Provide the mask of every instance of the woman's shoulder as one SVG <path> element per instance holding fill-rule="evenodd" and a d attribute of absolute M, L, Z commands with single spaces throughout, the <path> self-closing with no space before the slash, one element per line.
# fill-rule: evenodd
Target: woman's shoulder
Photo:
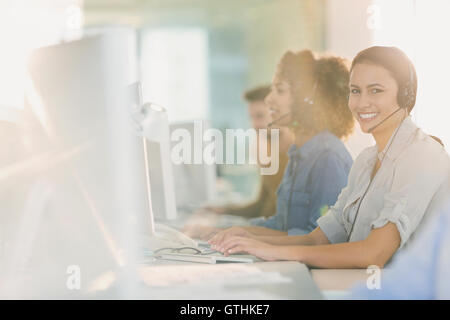
<path fill-rule="evenodd" d="M 351 165 L 353 163 L 353 159 L 350 153 L 345 145 L 342 140 L 333 134 L 327 131 L 325 136 L 327 141 L 326 146 L 320 156 L 323 158 L 335 158 L 340 161 Z"/>
<path fill-rule="evenodd" d="M 397 160 L 398 163 L 407 162 L 414 166 L 420 166 L 433 167 L 440 170 L 450 170 L 450 158 L 444 147 L 437 141 L 420 129 L 418 129 L 407 146 L 399 156 Z"/>
<path fill-rule="evenodd" d="M 325 148 L 319 153 L 315 159 L 313 168 L 311 169 L 315 172 L 333 172 L 337 174 L 342 173 L 348 174 L 353 164 L 353 159 L 348 151 L 342 143 L 342 148 L 337 146 Z"/>
<path fill-rule="evenodd" d="M 410 148 L 406 148 L 409 149 L 417 150 L 418 149 L 423 149 L 424 151 L 428 151 L 434 154 L 439 154 L 448 156 L 443 145 L 431 136 L 420 129 L 418 129 L 415 134 L 411 139 Z"/>

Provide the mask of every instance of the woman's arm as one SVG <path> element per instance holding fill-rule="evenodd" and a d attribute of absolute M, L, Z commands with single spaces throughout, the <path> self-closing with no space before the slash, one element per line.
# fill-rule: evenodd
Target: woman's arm
<path fill-rule="evenodd" d="M 290 245 L 277 246 L 265 243 L 253 239 L 243 238 L 233 238 L 226 242 L 220 251 L 226 255 L 241 252 L 246 252 L 266 260 L 292 260 L 299 261 L 311 266 L 326 268 L 365 268 L 371 265 L 376 265 L 382 268 L 396 251 L 400 244 L 400 236 L 395 224 L 390 223 L 380 228 L 373 230 L 365 240 L 347 243 L 316 245 Z"/>
<path fill-rule="evenodd" d="M 289 236 L 286 232 L 255 226 L 249 226 L 247 227 L 233 227 L 222 232 L 213 237 L 209 242 L 212 245 L 218 248 L 224 246 L 225 242 L 231 238 L 236 236 L 250 238 L 270 244 L 279 245 L 313 245 L 328 244 L 330 243 L 328 239 L 321 229 L 318 227 L 307 235 Z"/>
<path fill-rule="evenodd" d="M 318 227 L 309 233 L 304 235 L 292 236 L 252 236 L 253 239 L 261 241 L 269 244 L 280 245 L 315 245 L 328 244 L 330 243 L 328 239 L 321 229 Z"/>
<path fill-rule="evenodd" d="M 225 229 L 219 232 L 212 237 L 209 241 L 210 245 L 222 246 L 228 240 L 233 237 L 239 237 L 254 238 L 258 236 L 278 237 L 279 236 L 287 236 L 287 232 L 267 228 L 259 226 L 243 226 L 241 227 L 233 227 Z"/>
<path fill-rule="evenodd" d="M 269 228 L 264 227 L 260 226 L 245 226 L 243 228 L 250 232 L 252 235 L 257 236 L 287 236 L 287 232 Z"/>

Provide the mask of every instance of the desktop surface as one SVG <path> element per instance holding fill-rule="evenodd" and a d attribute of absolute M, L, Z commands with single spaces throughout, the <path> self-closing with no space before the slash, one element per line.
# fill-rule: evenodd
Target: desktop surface
<path fill-rule="evenodd" d="M 224 300 L 228 299 L 239 300 L 251 300 L 322 299 L 322 294 L 313 280 L 307 267 L 301 263 L 289 261 L 265 262 L 257 262 L 249 264 L 216 264 L 212 265 L 198 264 L 176 261 L 154 260 L 149 263 L 141 266 L 140 273 L 142 282 L 137 297 L 142 299 L 199 300 Z"/>
<path fill-rule="evenodd" d="M 312 268 L 310 271 L 313 279 L 321 291 L 343 291 L 348 292 L 351 288 L 357 284 L 365 283 L 370 278 L 371 274 L 367 269 L 326 269 Z M 387 269 L 381 269 L 381 276 Z"/>

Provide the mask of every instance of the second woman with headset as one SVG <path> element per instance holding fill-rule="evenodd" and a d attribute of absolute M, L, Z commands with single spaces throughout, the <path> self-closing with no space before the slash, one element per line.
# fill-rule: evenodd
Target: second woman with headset
<path fill-rule="evenodd" d="M 349 73 L 347 65 L 343 59 L 333 56 L 316 57 L 309 49 L 296 52 L 287 51 L 281 59 L 272 82 L 271 91 L 265 100 L 273 112 L 274 123 L 278 126 L 287 126 L 295 136 L 295 142 L 288 151 L 289 161 L 277 193 L 277 211 L 273 216 L 267 219 L 260 218 L 251 220 L 251 226 L 229 228 L 216 234 L 215 239 L 238 235 L 262 236 L 266 235 L 275 236 L 307 234 L 317 227 L 316 220 L 336 201 L 341 189 L 345 186 L 352 162 L 352 158 L 341 140 L 353 130 L 354 123 L 351 113 L 347 107 L 348 81 Z"/>

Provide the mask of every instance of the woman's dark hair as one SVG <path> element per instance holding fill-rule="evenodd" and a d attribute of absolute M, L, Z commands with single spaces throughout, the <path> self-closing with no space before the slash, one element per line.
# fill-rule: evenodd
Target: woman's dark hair
<path fill-rule="evenodd" d="M 441 139 L 435 136 L 431 135 L 429 135 L 430 137 L 436 141 L 442 146 L 444 147 L 444 144 Z"/>
<path fill-rule="evenodd" d="M 348 94 L 349 71 L 346 61 L 341 58 L 333 56 L 327 56 L 316 58 L 311 50 L 304 50 L 297 52 L 293 52 L 289 51 L 284 54 L 278 65 L 278 74 L 280 78 L 289 83 L 294 102 L 291 108 L 294 124 L 290 127 L 296 131 L 303 131 L 310 134 L 328 130 L 339 138 L 347 136 L 352 132 L 354 125 L 354 120 L 348 106 L 347 98 Z M 313 100 L 312 104 L 307 102 Z"/>
<path fill-rule="evenodd" d="M 349 71 L 352 72 L 354 66 L 360 63 L 371 63 L 382 67 L 388 71 L 395 80 L 398 86 L 398 90 L 397 101 L 400 107 L 407 108 L 408 112 L 412 110 L 416 102 L 417 84 L 417 78 L 416 71 L 413 64 L 403 51 L 395 47 L 373 46 L 358 53 L 353 60 Z"/>
<path fill-rule="evenodd" d="M 246 102 L 253 102 L 264 101 L 265 97 L 270 93 L 270 85 L 262 85 L 264 86 L 259 86 L 244 92 L 243 97 Z"/>

